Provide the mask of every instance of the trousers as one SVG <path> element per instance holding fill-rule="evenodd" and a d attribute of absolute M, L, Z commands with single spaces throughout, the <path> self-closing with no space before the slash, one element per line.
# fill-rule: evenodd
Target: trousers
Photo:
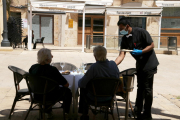
<path fill-rule="evenodd" d="M 152 117 L 151 114 L 151 108 L 153 100 L 153 84 L 154 74 L 156 73 L 152 72 L 137 72 L 137 88 L 138 86 L 137 93 L 135 107 L 137 111 L 137 115 L 140 115 L 144 107 L 144 113 L 146 117 Z"/>

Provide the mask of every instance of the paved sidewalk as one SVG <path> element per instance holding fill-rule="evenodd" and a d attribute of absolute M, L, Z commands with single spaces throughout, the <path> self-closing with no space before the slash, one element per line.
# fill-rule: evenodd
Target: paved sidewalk
<path fill-rule="evenodd" d="M 154 99 L 152 109 L 153 120 L 180 120 L 180 75 L 179 77 L 180 69 L 180 55 L 171 55 L 157 54 L 158 59 L 160 63 L 158 67 L 158 72 L 155 76 L 154 81 Z M 6 52 L 0 51 L 0 82 L 0 120 L 7 120 L 13 101 L 15 95 L 15 91 L 13 77 L 13 73 L 8 69 L 8 65 L 13 65 L 28 71 L 31 65 L 37 63 L 37 51 L 43 46 L 38 45 L 36 50 L 30 51 L 18 48 L 11 52 Z M 50 45 L 45 45 L 46 48 L 52 49 L 53 59 L 54 62 L 57 62 L 61 60 L 72 63 L 78 67 L 84 61 L 88 63 L 92 63 L 96 61 L 95 60 L 92 53 L 81 53 L 81 47 L 72 48 L 68 48 L 64 47 L 64 48 L 57 47 Z M 23 120 L 25 116 L 30 105 L 30 103 L 26 101 L 17 102 L 14 113 L 12 116 L 12 120 Z M 135 61 L 128 52 L 123 62 L 118 66 L 121 71 L 130 68 L 135 67 Z M 132 91 L 130 95 L 130 99 L 132 102 L 133 107 L 134 105 L 136 94 L 136 78 L 133 93 Z M 38 116 L 38 111 L 34 111 L 29 114 L 28 120 L 36 120 Z M 55 116 L 53 120 L 62 119 L 62 114 L 61 110 L 55 110 L 54 112 Z M 120 114 L 123 118 L 124 112 L 125 104 L 119 101 L 119 106 Z M 106 57 L 110 60 L 115 60 L 118 55 L 117 53 L 108 53 Z M 26 84 L 25 81 L 22 81 L 21 88 L 26 88 Z M 99 114 L 101 115 L 97 115 L 97 120 L 103 119 L 103 114 Z M 115 117 L 117 120 L 116 107 L 114 111 L 115 113 Z M 110 120 L 113 117 L 109 116 Z M 92 119 L 92 116 L 89 117 Z M 90 115 L 92 114 L 90 111 Z"/>

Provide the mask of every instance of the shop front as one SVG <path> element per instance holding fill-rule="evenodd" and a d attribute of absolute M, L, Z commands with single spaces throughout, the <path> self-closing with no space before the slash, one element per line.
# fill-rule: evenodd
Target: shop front
<path fill-rule="evenodd" d="M 156 5 L 160 7 L 163 7 L 162 17 L 161 32 L 161 36 L 176 36 L 177 38 L 177 47 L 180 47 L 180 1 L 156 1 Z M 163 38 L 165 39 L 161 39 L 161 47 L 167 47 L 167 38 Z"/>

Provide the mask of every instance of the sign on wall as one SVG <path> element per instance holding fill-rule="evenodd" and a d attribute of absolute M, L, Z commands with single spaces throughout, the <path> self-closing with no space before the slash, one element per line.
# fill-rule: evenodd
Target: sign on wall
<path fill-rule="evenodd" d="M 156 5 L 159 7 L 180 7 L 180 1 L 156 1 Z"/>
<path fill-rule="evenodd" d="M 23 27 L 26 28 L 27 28 L 27 19 L 22 18 L 24 19 L 22 19 L 23 23 Z"/>
<path fill-rule="evenodd" d="M 69 28 L 73 28 L 73 19 L 69 19 Z"/>

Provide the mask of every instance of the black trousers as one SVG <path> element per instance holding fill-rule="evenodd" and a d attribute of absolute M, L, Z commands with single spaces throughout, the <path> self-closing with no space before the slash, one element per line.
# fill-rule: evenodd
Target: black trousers
<path fill-rule="evenodd" d="M 25 47 L 27 47 L 28 40 L 27 36 L 23 41 L 25 43 Z M 34 43 L 33 38 L 32 40 L 33 45 Z"/>
<path fill-rule="evenodd" d="M 137 114 L 140 115 L 143 109 L 144 106 L 144 112 L 143 114 L 147 117 L 152 117 L 151 114 L 151 108 L 153 100 L 153 84 L 154 74 L 156 73 L 152 72 L 145 72 L 147 73 L 141 72 L 137 72 L 137 84 L 138 82 L 137 87 L 138 87 L 137 92 L 135 107 L 137 111 Z"/>
<path fill-rule="evenodd" d="M 33 49 L 36 49 L 36 43 L 37 45 L 36 41 L 33 46 Z"/>
<path fill-rule="evenodd" d="M 87 90 L 84 88 L 80 88 L 80 97 L 79 104 L 79 108 L 78 112 L 84 114 L 88 114 L 89 108 L 89 107 L 86 101 L 85 102 L 85 97 L 87 100 L 86 94 L 87 96 Z"/>

